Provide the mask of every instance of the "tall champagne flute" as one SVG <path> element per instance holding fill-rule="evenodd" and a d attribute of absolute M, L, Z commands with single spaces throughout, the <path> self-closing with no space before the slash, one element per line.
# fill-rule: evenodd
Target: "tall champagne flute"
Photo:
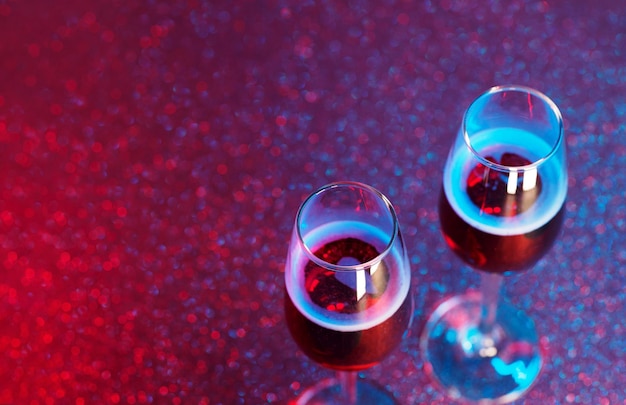
<path fill-rule="evenodd" d="M 336 377 L 322 381 L 302 393 L 294 404 L 334 404 L 395 403 L 392 395 L 374 383 L 357 378 L 357 372 L 375 365 L 385 358 L 401 341 L 412 319 L 413 307 L 410 291 L 410 271 L 407 255 L 394 208 L 386 197 L 370 186 L 355 182 L 336 182 L 323 187 L 312 194 L 303 202 L 296 217 L 285 268 L 285 315 L 287 324 L 293 338 L 303 352 L 318 364 L 336 371 Z"/>
<path fill-rule="evenodd" d="M 445 241 L 456 254 L 481 275 L 481 289 L 448 299 L 439 305 L 430 316 L 422 333 L 420 343 L 426 371 L 449 396 L 466 402 L 503 404 L 517 399 L 528 390 L 536 379 L 544 362 L 538 336 L 533 321 L 521 311 L 498 299 L 504 275 L 517 274 L 535 264 L 549 250 L 559 233 L 563 219 L 567 185 L 566 155 L 561 114 L 554 102 L 537 90 L 521 86 L 497 86 L 478 97 L 466 110 L 461 128 L 447 158 L 439 204 L 440 224 Z"/>

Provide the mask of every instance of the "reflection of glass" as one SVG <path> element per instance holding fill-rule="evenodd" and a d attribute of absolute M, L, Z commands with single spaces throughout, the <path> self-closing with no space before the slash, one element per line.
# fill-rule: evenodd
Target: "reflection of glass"
<path fill-rule="evenodd" d="M 298 211 L 290 245 L 285 270 L 285 311 L 287 324 L 294 339 L 304 353 L 319 364 L 337 371 L 337 378 L 322 381 L 302 394 L 296 404 L 396 403 L 384 389 L 357 378 L 357 371 L 366 369 L 378 363 L 399 344 L 412 319 L 412 299 L 410 293 L 410 271 L 405 247 L 393 207 L 386 197 L 369 186 L 354 182 L 340 182 L 325 186 L 308 197 Z"/>
<path fill-rule="evenodd" d="M 519 86 L 499 86 L 491 89 L 475 100 L 466 111 L 462 127 L 448 156 L 445 167 L 439 205 L 440 222 L 445 240 L 455 253 L 481 274 L 481 292 L 457 296 L 443 302 L 430 317 L 421 336 L 421 346 L 427 372 L 451 397 L 484 403 L 504 403 L 514 400 L 527 391 L 536 378 L 542 366 L 542 358 L 533 321 L 522 312 L 497 301 L 503 275 L 524 270 L 534 265 L 549 249 L 557 237 L 563 220 L 567 183 L 566 159 L 561 115 L 555 104 L 544 95 L 535 90 Z"/>

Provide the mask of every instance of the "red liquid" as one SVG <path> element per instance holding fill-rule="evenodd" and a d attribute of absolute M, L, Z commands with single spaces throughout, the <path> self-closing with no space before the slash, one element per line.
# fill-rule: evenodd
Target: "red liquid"
<path fill-rule="evenodd" d="M 469 225 L 454 211 L 447 199 L 445 192 L 442 190 L 439 201 L 439 213 L 442 232 L 447 243 L 458 256 L 474 268 L 489 272 L 502 273 L 510 271 L 521 271 L 534 265 L 551 247 L 558 235 L 564 218 L 564 207 L 561 208 L 555 216 L 543 226 L 531 232 L 524 234 L 502 236 L 484 232 Z"/>
<path fill-rule="evenodd" d="M 413 310 L 410 292 L 398 310 L 392 316 L 381 323 L 369 329 L 351 332 L 338 331 L 321 326 L 305 317 L 292 302 L 289 294 L 285 293 L 285 312 L 287 324 L 295 341 L 304 353 L 313 360 L 322 365 L 333 369 L 354 371 L 368 368 L 378 363 L 399 344 L 410 322 Z M 372 278 L 378 278 L 375 282 L 380 288 L 357 299 L 355 290 L 336 278 L 337 273 L 321 268 L 309 260 L 304 270 L 306 277 L 305 285 L 313 302 L 322 307 L 335 311 L 353 315 L 358 318 L 359 313 L 376 304 L 380 296 L 384 293 L 386 280 L 389 276 L 384 268 L 380 268 Z M 335 264 L 343 257 L 352 257 L 362 262 L 376 257 L 378 253 L 371 245 L 353 238 L 347 238 L 324 245 L 315 255 Z"/>
<path fill-rule="evenodd" d="M 448 200 L 446 193 L 442 190 L 439 202 L 439 211 L 441 227 L 446 241 L 453 251 L 472 267 L 484 271 L 498 273 L 524 270 L 535 264 L 551 247 L 557 237 L 563 221 L 564 211 L 563 206 L 554 217 L 538 229 L 524 234 L 508 235 L 491 234 L 475 228 L 464 221 L 455 211 Z M 511 179 L 507 173 L 496 171 L 478 163 L 468 175 L 466 182 L 467 193 L 474 205 L 479 208 L 482 215 L 489 215 L 501 217 L 513 217 L 522 213 L 533 207 L 542 192 L 542 180 L 538 175 L 534 179 L 534 186 L 526 190 L 523 183 L 525 172 L 518 173 L 517 184 L 514 195 L 507 192 Z M 490 161 L 512 167 L 527 166 L 531 162 L 516 153 L 504 153 L 498 158 L 491 156 L 485 157 Z"/>

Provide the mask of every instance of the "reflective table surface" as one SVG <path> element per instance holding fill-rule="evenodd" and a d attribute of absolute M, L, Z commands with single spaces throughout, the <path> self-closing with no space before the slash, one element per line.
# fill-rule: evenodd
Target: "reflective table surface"
<path fill-rule="evenodd" d="M 569 159 L 569 188 L 563 232 L 553 249 L 533 269 L 505 280 L 507 299 L 534 318 L 548 359 L 535 386 L 518 404 L 622 404 L 626 399 L 626 241 L 626 142 L 626 5 L 620 1 L 596 1 L 332 0 L 310 1 L 282 0 L 128 0 L 88 1 L 0 0 L 0 404 L 286 404 L 318 380 L 333 375 L 304 356 L 290 338 L 283 316 L 283 268 L 295 212 L 306 195 L 326 183 L 339 180 L 361 181 L 380 189 L 395 205 L 409 252 L 415 308 L 413 328 L 397 351 L 363 374 L 385 386 L 403 404 L 450 404 L 424 373 L 418 338 L 427 316 L 443 298 L 478 286 L 478 276 L 453 255 L 441 237 L 436 209 L 444 160 L 470 100 L 495 84 L 514 83 L 534 87 L 551 97 L 563 112 Z"/>

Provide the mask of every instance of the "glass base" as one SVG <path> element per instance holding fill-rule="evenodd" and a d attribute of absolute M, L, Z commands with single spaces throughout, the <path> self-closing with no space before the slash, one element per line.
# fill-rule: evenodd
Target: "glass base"
<path fill-rule="evenodd" d="M 346 397 L 342 390 L 342 386 L 339 380 L 335 378 L 329 378 L 321 381 L 315 385 L 305 390 L 296 400 L 290 404 L 295 405 L 346 405 L 351 402 Z M 356 387 L 356 404 L 363 405 L 361 404 L 400 405 L 391 394 L 383 388 L 371 382 L 357 378 Z"/>
<path fill-rule="evenodd" d="M 498 307 L 494 326 L 487 333 L 481 325 L 481 315 L 483 311 L 480 293 L 471 293 L 451 298 L 439 305 L 427 321 L 420 340 L 420 346 L 425 365 L 425 371 L 451 398 L 471 403 L 488 404 L 503 404 L 516 400 L 529 390 L 539 373 L 543 363 L 539 341 L 533 321 L 524 313 L 503 302 Z"/>

